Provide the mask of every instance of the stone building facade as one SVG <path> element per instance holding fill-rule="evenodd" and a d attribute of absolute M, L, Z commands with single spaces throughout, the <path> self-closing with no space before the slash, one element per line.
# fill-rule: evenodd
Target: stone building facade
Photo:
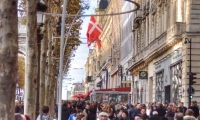
<path fill-rule="evenodd" d="M 195 90 L 192 100 L 200 101 L 199 97 L 200 89 L 198 88 L 200 75 L 200 46 L 200 4 L 200 0 L 136 0 L 134 1 L 140 4 L 140 9 L 136 12 L 126 15 L 97 18 L 100 23 L 105 23 L 103 27 L 104 32 L 101 37 L 103 49 L 102 51 L 98 51 L 95 45 L 93 51 L 88 55 L 95 61 L 91 63 L 95 65 L 95 87 L 100 80 L 98 76 L 104 77 L 105 70 L 107 70 L 108 79 L 107 88 L 111 88 L 131 86 L 131 103 L 146 103 L 155 101 L 164 102 L 174 102 L 178 103 L 181 102 L 188 103 L 188 77 L 187 72 L 189 72 L 189 43 L 185 44 L 186 37 L 187 38 L 191 39 L 192 72 L 197 73 L 196 78 L 197 83 L 192 86 Z M 129 8 L 134 8 L 134 6 L 127 6 L 128 4 L 120 1 L 114 2 L 111 0 L 109 5 L 105 12 L 105 13 L 109 13 L 109 11 L 116 12 L 125 11 Z M 118 65 L 122 65 L 124 76 L 129 72 L 132 76 L 132 80 L 131 85 L 126 83 L 122 86 L 122 82 L 127 78 L 120 78 L 119 76 Z M 140 78 L 142 74 L 138 74 L 142 72 L 148 74 L 145 79 Z"/>
<path fill-rule="evenodd" d="M 139 102 L 144 103 L 156 101 L 165 102 L 177 102 L 175 103 L 183 102 L 188 103 L 188 95 L 187 91 L 188 87 L 188 77 L 187 73 L 189 69 L 189 53 L 188 44 L 184 44 L 185 38 L 192 38 L 192 72 L 197 72 L 197 84 L 193 85 L 195 91 L 193 100 L 199 100 L 198 96 L 199 92 L 198 85 L 199 67 L 200 67 L 198 63 L 200 59 L 198 59 L 200 53 L 197 46 L 199 43 L 199 32 L 200 19 L 195 16 L 199 16 L 198 9 L 199 5 L 199 0 L 137 0 L 136 2 L 140 3 L 141 9 L 135 13 L 134 17 L 133 34 L 134 38 L 133 39 L 133 56 L 129 63 L 129 69 L 134 77 L 134 82 L 132 94 L 135 94 L 134 98 L 132 102 L 136 103 Z M 139 79 L 139 71 L 145 71 L 149 74 L 147 79 Z"/>
<path fill-rule="evenodd" d="M 96 19 L 99 25 L 102 27 L 103 31 L 100 37 L 99 38 L 101 41 L 102 48 L 99 50 L 95 42 L 93 49 L 90 49 L 87 61 L 85 65 L 86 71 L 86 76 L 92 76 L 92 82 L 88 82 L 86 85 L 88 88 L 92 86 L 93 90 L 96 89 L 105 89 L 109 88 L 113 85 L 110 81 L 110 77 L 111 67 L 112 66 L 111 61 L 112 61 L 111 54 L 111 48 L 113 47 L 112 42 L 112 33 L 111 31 L 113 30 L 112 25 L 112 16 L 97 16 Z M 99 4 L 99 8 L 96 9 L 96 14 L 112 13 L 113 12 L 112 7 L 113 9 L 113 1 L 108 1 L 108 3 L 107 7 L 104 7 L 107 9 L 101 9 Z M 91 86 L 91 83 L 95 83 L 93 84 Z"/>
<path fill-rule="evenodd" d="M 73 96 L 79 94 L 85 94 L 85 87 L 84 83 L 73 83 L 71 89 L 70 93 L 71 91 L 70 95 L 70 99 L 73 99 Z"/>
<path fill-rule="evenodd" d="M 129 97 L 131 81 L 126 81 L 124 80 L 128 80 L 126 75 L 127 71 L 128 65 L 128 59 L 130 59 L 132 54 L 132 27 L 131 29 L 132 23 L 132 19 L 123 19 L 124 21 L 122 23 L 122 18 L 128 17 L 125 15 L 120 15 L 114 16 L 102 16 L 96 17 L 96 19 L 100 25 L 102 27 L 103 31 L 100 37 L 102 48 L 101 50 L 98 50 L 97 46 L 98 45 L 94 44 L 93 49 L 89 52 L 87 61 L 85 65 L 86 69 L 86 76 L 91 74 L 92 78 L 92 82 L 88 82 L 85 86 L 93 88 L 90 98 L 93 102 L 94 101 L 102 99 L 103 102 L 107 101 L 129 101 L 130 95 Z M 108 6 L 103 9 L 100 8 L 96 9 L 96 14 L 101 14 L 120 13 L 121 11 L 125 11 L 132 10 L 133 6 L 128 4 L 128 2 L 123 2 L 123 4 L 121 0 L 108 0 Z M 127 16 L 130 18 L 132 18 L 133 14 L 131 13 Z M 92 87 L 91 83 L 94 83 L 95 87 Z M 124 32 L 127 35 L 123 35 Z M 127 83 L 123 83 L 123 80 Z M 107 0 L 102 0 L 101 2 Z M 127 45 L 129 46 L 127 50 Z M 88 67 L 88 63 L 90 63 L 89 65 Z"/>

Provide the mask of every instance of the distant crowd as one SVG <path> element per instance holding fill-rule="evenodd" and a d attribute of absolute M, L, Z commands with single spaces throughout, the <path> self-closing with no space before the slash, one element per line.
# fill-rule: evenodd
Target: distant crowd
<path fill-rule="evenodd" d="M 148 103 L 147 105 L 138 103 L 139 104 L 133 105 L 127 102 L 109 103 L 103 103 L 84 101 L 63 101 L 62 110 L 61 120 L 200 120 L 199 111 L 199 106 L 198 106 L 196 101 L 192 101 L 190 106 L 189 108 L 185 107 L 183 103 L 179 103 L 178 106 L 176 103 L 162 104 L 159 102 Z M 55 116 L 50 116 L 49 112 L 49 108 L 48 106 L 44 106 L 42 110 L 43 113 L 38 116 L 36 120 L 57 120 L 58 114 L 58 107 L 56 104 L 54 108 L 55 112 Z M 29 120 L 31 119 L 27 115 L 23 115 L 23 105 L 19 106 L 16 105 L 15 110 L 16 114 L 15 116 L 15 120 Z M 21 119 L 17 119 L 20 117 L 21 115 Z"/>

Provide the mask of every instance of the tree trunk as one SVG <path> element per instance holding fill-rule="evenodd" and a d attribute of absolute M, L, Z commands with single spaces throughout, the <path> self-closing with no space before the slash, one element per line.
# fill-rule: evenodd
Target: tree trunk
<path fill-rule="evenodd" d="M 49 35 L 48 33 L 49 38 L 48 36 L 49 40 L 48 45 L 48 70 L 47 83 L 46 81 L 48 88 L 47 86 L 47 90 L 46 93 L 47 91 L 46 103 L 49 105 L 50 109 L 50 113 L 52 113 L 52 109 L 51 106 L 52 108 L 51 104 L 53 99 L 51 99 L 54 95 L 52 93 L 52 88 L 53 90 L 52 86 L 53 82 L 52 81 L 52 66 L 53 68 L 52 61 L 52 55 L 51 57 L 52 49 L 52 29 L 51 24 L 49 21 L 48 28 L 49 28 L 48 31 Z"/>
<path fill-rule="evenodd" d="M 41 69 L 40 75 L 41 79 L 40 80 L 41 86 L 40 84 L 41 91 L 40 89 L 41 95 L 40 93 L 41 102 L 42 100 L 40 107 L 41 108 L 45 105 L 50 105 L 47 102 L 48 96 L 47 91 L 48 87 L 46 86 L 47 82 L 47 79 L 44 78 L 47 78 L 46 73 L 48 72 L 45 72 L 47 65 L 46 67 L 47 52 L 46 54 L 48 42 L 49 37 L 48 39 L 48 28 L 49 30 L 48 26 L 50 17 L 49 16 L 45 16 L 45 21 L 44 34 L 44 38 L 42 42 L 42 50 L 41 61 L 40 65 L 41 63 L 40 71 Z M 48 7 L 47 12 L 50 12 L 51 7 L 50 6 L 50 2 L 52 1 L 48 0 L 45 0 L 45 2 L 47 6 Z"/>
<path fill-rule="evenodd" d="M 55 67 L 57 67 L 56 60 L 54 59 L 51 61 L 53 62 L 53 66 L 52 75 L 53 75 L 52 80 L 56 81 L 55 82 L 54 95 L 54 103 L 58 102 L 57 99 L 57 93 L 58 89 L 57 85 L 58 77 L 54 77 L 59 75 L 56 73 L 58 73 L 58 69 Z M 52 50 L 52 54 L 55 58 L 56 56 L 57 52 L 56 49 L 57 45 L 58 47 L 58 43 L 59 39 L 55 39 L 54 48 L 53 52 Z"/>
<path fill-rule="evenodd" d="M 44 35 L 41 46 L 41 54 L 40 59 L 41 57 L 40 66 L 40 98 L 39 96 L 40 100 L 40 111 L 44 105 L 49 105 L 47 104 L 46 104 L 45 100 L 46 100 L 45 85 L 45 75 L 46 71 L 45 73 L 46 67 L 46 60 L 47 52 L 46 54 L 47 49 L 48 35 L 48 30 L 47 32 L 48 26 L 48 22 L 47 18 L 45 18 L 44 29 L 43 33 Z"/>
<path fill-rule="evenodd" d="M 9 0 L 0 0 L 0 50 L 0 120 L 14 120 L 15 104 L 14 106 L 15 96 L 16 81 L 17 71 L 18 49 L 18 25 L 17 6 L 18 2 L 17 0 L 13 0 L 7 1 Z"/>
<path fill-rule="evenodd" d="M 25 96 L 25 114 L 29 115 L 32 120 L 35 120 L 36 100 L 36 96 L 37 90 L 38 89 L 37 85 L 38 79 L 37 81 L 38 67 L 38 56 L 37 37 L 37 27 L 36 16 L 37 8 L 36 10 L 37 1 L 35 0 L 28 0 L 27 3 L 27 45 L 26 64 L 26 68 L 25 73 L 26 71 L 25 78 L 25 91 L 26 89 Z"/>

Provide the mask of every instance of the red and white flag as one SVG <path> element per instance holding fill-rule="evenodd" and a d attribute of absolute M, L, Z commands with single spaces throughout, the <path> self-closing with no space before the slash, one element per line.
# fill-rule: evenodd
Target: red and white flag
<path fill-rule="evenodd" d="M 91 16 L 90 21 L 88 26 L 87 35 L 86 33 L 87 39 L 88 48 L 93 42 L 96 42 L 98 46 L 99 49 L 101 49 L 101 41 L 99 40 L 99 36 L 100 36 L 102 32 L 102 28 L 100 26 L 96 21 L 94 17 L 95 16 Z"/>

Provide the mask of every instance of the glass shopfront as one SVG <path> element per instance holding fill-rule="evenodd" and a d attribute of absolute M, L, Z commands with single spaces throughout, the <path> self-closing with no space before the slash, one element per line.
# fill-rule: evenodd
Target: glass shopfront
<path fill-rule="evenodd" d="M 155 83 L 156 93 L 155 98 L 156 96 L 156 101 L 159 102 L 165 103 L 165 102 L 169 103 L 170 102 L 174 102 L 178 103 L 181 101 L 183 89 L 182 86 L 182 63 L 181 61 L 182 57 L 182 53 L 181 49 L 179 49 L 174 52 L 164 57 L 155 63 L 155 71 L 156 75 L 155 76 Z"/>
<path fill-rule="evenodd" d="M 138 80 L 136 81 L 135 82 L 135 89 L 136 93 L 135 91 L 136 95 L 135 93 L 134 95 L 135 101 L 134 99 L 135 103 L 141 103 L 146 104 L 146 98 L 147 94 L 146 96 L 147 88 L 147 80 Z"/>
<path fill-rule="evenodd" d="M 110 103 L 115 103 L 123 101 L 127 101 L 128 103 L 128 94 L 107 94 L 97 93 L 96 96 L 96 102 L 101 102 L 108 103 L 112 102 Z"/>

